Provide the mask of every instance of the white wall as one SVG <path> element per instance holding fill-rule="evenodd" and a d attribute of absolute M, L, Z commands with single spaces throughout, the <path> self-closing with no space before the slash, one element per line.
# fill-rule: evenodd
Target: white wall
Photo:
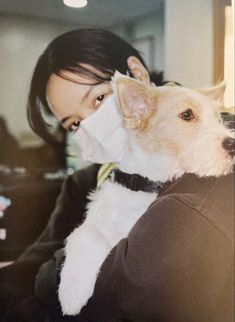
<path fill-rule="evenodd" d="M 164 52 L 165 62 L 165 74 L 167 79 L 176 80 L 185 85 L 191 87 L 195 87 L 207 85 L 211 85 L 213 80 L 213 0 L 165 0 L 165 33 L 164 37 L 165 41 L 165 48 Z"/>
<path fill-rule="evenodd" d="M 194 88 L 213 84 L 213 0 L 165 0 L 163 8 L 157 12 L 138 21 L 130 25 L 114 28 L 113 31 L 129 40 L 137 39 L 151 34 L 155 40 L 155 52 L 154 69 L 163 70 L 165 75 L 165 80 L 174 80 L 179 82 L 186 86 Z"/>
<path fill-rule="evenodd" d="M 153 37 L 154 41 L 154 56 L 153 69 L 162 70 L 164 69 L 164 49 L 163 45 L 164 41 L 163 36 L 164 22 L 163 24 L 164 13 L 163 8 L 154 13 L 125 26 L 119 26 L 111 29 L 120 36 L 125 38 L 126 40 L 131 42 L 137 39 L 143 38 L 144 37 L 149 36 Z"/>
<path fill-rule="evenodd" d="M 0 98 L 0 114 L 6 117 L 11 133 L 19 138 L 24 132 L 29 132 L 30 130 L 26 116 L 26 109 L 28 90 L 33 69 L 39 56 L 51 40 L 57 35 L 74 28 L 72 25 L 64 25 L 51 23 L 46 20 L 33 20 L 11 16 L 0 16 Z"/>
<path fill-rule="evenodd" d="M 234 84 L 235 86 L 234 63 L 234 36 L 233 15 L 233 10 L 232 6 L 227 6 L 225 12 L 225 49 L 224 53 L 225 57 L 224 68 L 224 78 L 226 82 L 226 87 L 225 98 L 224 102 L 226 107 L 232 107 L 234 108 L 230 111 L 234 113 L 235 105 Z"/>

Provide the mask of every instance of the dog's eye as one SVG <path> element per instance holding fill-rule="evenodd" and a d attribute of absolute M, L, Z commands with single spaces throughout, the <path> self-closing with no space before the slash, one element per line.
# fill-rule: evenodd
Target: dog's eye
<path fill-rule="evenodd" d="M 194 118 L 194 115 L 191 109 L 189 109 L 179 114 L 179 117 L 184 120 L 187 121 L 189 121 Z"/>

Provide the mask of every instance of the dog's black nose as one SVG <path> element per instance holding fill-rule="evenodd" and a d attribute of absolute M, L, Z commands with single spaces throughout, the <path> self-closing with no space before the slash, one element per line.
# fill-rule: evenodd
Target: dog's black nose
<path fill-rule="evenodd" d="M 222 143 L 223 148 L 229 152 L 230 156 L 234 156 L 235 154 L 235 140 L 232 138 L 226 138 Z"/>

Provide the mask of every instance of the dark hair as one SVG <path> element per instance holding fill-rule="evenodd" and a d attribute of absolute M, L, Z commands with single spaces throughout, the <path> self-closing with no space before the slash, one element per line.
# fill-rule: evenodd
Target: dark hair
<path fill-rule="evenodd" d="M 32 77 L 30 90 L 28 100 L 28 117 L 29 123 L 34 132 L 48 142 L 56 144 L 58 143 L 50 132 L 49 127 L 44 118 L 42 112 L 42 108 L 48 114 L 52 114 L 48 106 L 46 98 L 46 87 L 50 76 L 54 73 L 62 77 L 61 71 L 64 70 L 88 76 L 97 83 L 99 83 L 110 80 L 116 69 L 125 75 L 128 70 L 131 77 L 131 73 L 128 69 L 127 60 L 129 56 L 136 56 L 147 69 L 146 65 L 139 52 L 123 39 L 112 33 L 106 30 L 89 28 L 87 29 L 80 29 L 71 31 L 63 34 L 54 39 L 39 58 Z M 103 77 L 82 66 L 84 63 L 92 66 L 106 76 Z M 160 84 L 162 80 L 162 72 L 156 78 L 156 72 L 153 77 Z"/>

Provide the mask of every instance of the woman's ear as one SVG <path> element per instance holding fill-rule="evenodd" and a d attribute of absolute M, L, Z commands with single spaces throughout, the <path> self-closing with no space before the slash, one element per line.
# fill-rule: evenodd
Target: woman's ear
<path fill-rule="evenodd" d="M 137 57 L 133 56 L 129 56 L 131 57 L 128 57 L 127 62 L 128 67 L 135 79 L 142 81 L 148 84 L 150 84 L 150 78 L 149 74 L 147 70 Z"/>

